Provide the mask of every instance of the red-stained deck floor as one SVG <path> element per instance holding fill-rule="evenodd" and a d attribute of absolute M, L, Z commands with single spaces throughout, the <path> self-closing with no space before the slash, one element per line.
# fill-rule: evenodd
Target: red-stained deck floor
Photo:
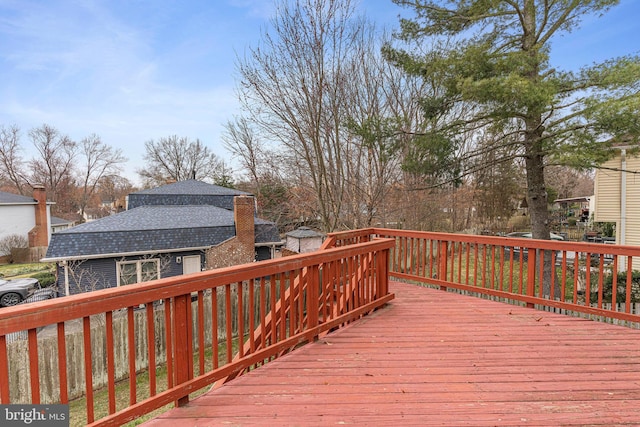
<path fill-rule="evenodd" d="M 612 325 L 538 311 L 467 296 L 392 282 L 391 289 L 397 296 L 388 306 L 349 326 L 295 351 L 194 400 L 184 407 L 170 410 L 145 425 L 152 427 L 255 425 L 266 426 L 352 425 L 545 426 L 576 425 L 640 425 L 640 331 Z"/>

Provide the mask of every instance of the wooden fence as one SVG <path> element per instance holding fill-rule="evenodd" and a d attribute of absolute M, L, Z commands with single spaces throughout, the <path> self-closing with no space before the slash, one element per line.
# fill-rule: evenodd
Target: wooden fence
<path fill-rule="evenodd" d="M 52 325 L 38 331 L 38 351 L 41 402 L 46 404 L 61 402 L 59 378 L 56 371 L 57 361 L 57 339 L 56 328 Z M 13 403 L 30 403 L 31 390 L 29 378 L 29 356 L 27 334 L 24 330 L 23 333 L 15 333 L 7 346 L 9 364 L 10 398 Z M 66 358 L 69 369 L 67 378 L 69 399 L 79 398 L 84 395 L 86 388 L 83 360 L 84 355 L 82 323 L 76 320 L 65 323 Z M 108 382 L 105 323 L 105 314 L 91 316 L 91 341 L 93 384 L 94 388 L 99 389 L 107 386 Z M 114 355 L 115 379 L 119 381 L 128 378 L 129 374 L 128 334 L 127 315 L 126 311 L 115 312 L 113 317 Z M 147 311 L 142 309 L 134 310 L 135 352 L 135 366 L 137 373 L 149 369 L 149 354 L 146 350 L 149 345 L 146 324 Z M 213 340 L 212 318 L 211 313 L 215 312 L 219 314 L 217 321 L 217 341 L 224 343 L 226 332 L 224 328 L 224 320 L 220 314 L 224 313 L 222 289 L 217 289 L 217 310 L 211 310 L 211 294 L 204 295 L 204 344 L 209 347 Z M 167 359 L 166 354 L 167 348 L 165 328 L 165 309 L 156 306 L 153 311 L 154 321 L 155 351 L 156 365 L 163 365 Z M 231 297 L 232 337 L 237 339 L 238 327 L 237 317 L 238 313 L 237 292 L 233 288 Z M 250 307 L 248 287 L 248 283 L 244 283 L 243 306 Z M 193 329 L 197 330 L 197 301 L 192 306 Z M 270 299 L 268 286 L 266 302 L 267 312 L 271 309 L 269 305 Z M 195 338 L 192 343 L 194 350 L 199 351 L 199 344 Z M 245 322 L 249 323 L 249 313 L 245 312 Z M 258 302 L 254 301 L 253 306 L 258 307 Z M 254 318 L 258 318 L 259 313 L 254 313 Z M 280 298 L 276 291 L 276 299 Z"/>

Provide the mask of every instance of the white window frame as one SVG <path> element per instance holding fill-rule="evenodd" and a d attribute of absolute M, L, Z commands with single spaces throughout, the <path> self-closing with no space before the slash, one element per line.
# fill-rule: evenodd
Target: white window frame
<path fill-rule="evenodd" d="M 142 281 L 142 263 L 156 263 L 156 278 L 151 280 L 161 279 L 160 270 L 160 259 L 156 258 L 149 258 L 147 259 L 142 259 L 126 261 L 116 261 L 116 272 L 117 286 L 125 286 L 144 282 Z M 121 276 L 122 266 L 134 264 L 136 265 L 136 282 L 128 284 L 121 284 Z"/>

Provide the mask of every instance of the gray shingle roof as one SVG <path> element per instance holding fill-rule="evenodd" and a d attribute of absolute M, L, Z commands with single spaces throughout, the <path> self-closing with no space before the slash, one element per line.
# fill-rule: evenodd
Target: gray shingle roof
<path fill-rule="evenodd" d="M 217 207 L 204 205 L 200 206 L 189 206 L 174 205 L 170 206 L 143 206 L 79 225 L 62 232 L 69 233 L 104 232 L 153 230 L 183 228 L 192 228 L 234 225 L 234 219 L 233 212 Z"/>
<path fill-rule="evenodd" d="M 285 234 L 288 236 L 301 239 L 306 238 L 325 237 L 322 233 L 315 231 L 308 227 L 303 226 L 289 232 Z"/>
<path fill-rule="evenodd" d="M 51 217 L 51 224 L 52 226 L 57 225 L 62 225 L 71 224 L 75 221 L 65 219 L 63 218 L 52 216 Z"/>
<path fill-rule="evenodd" d="M 219 186 L 195 180 L 186 180 L 177 182 L 170 184 L 129 194 L 128 199 L 128 208 L 133 209 L 141 206 L 162 205 L 210 205 L 219 207 L 233 211 L 233 197 L 240 195 L 251 195 L 248 193 Z"/>
<path fill-rule="evenodd" d="M 29 197 L 0 191 L 0 204 L 38 204 L 33 197 Z"/>
<path fill-rule="evenodd" d="M 187 248 L 203 248 L 218 244 L 236 235 L 233 212 L 218 207 L 205 205 L 199 206 L 143 206 L 64 230 L 52 235 L 46 259 L 77 258 L 91 256 L 146 252 L 156 252 Z M 257 243 L 279 241 L 277 230 L 274 223 L 255 218 L 255 235 Z"/>

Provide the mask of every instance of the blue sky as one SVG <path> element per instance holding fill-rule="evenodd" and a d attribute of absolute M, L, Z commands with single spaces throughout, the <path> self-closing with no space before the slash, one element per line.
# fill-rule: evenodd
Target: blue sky
<path fill-rule="evenodd" d="M 26 135 L 30 129 L 46 123 L 77 140 L 95 132 L 107 143 L 122 150 L 129 159 L 124 175 L 136 181 L 135 169 L 141 165 L 145 141 L 175 134 L 201 140 L 223 159 L 230 161 L 220 141 L 223 124 L 239 113 L 236 97 L 234 63 L 237 55 L 260 42 L 260 29 L 266 26 L 273 11 L 271 0 L 0 0 L 0 125 L 17 125 L 21 128 L 25 149 L 31 145 Z M 553 45 L 552 62 L 560 68 L 575 69 L 582 65 L 620 55 L 640 52 L 640 0 L 622 0 L 620 4 L 602 18 L 586 17 L 580 30 L 556 39 Z M 388 0 L 361 0 L 360 9 L 376 22 L 391 28 L 397 25 L 397 15 L 407 13 Z"/>

